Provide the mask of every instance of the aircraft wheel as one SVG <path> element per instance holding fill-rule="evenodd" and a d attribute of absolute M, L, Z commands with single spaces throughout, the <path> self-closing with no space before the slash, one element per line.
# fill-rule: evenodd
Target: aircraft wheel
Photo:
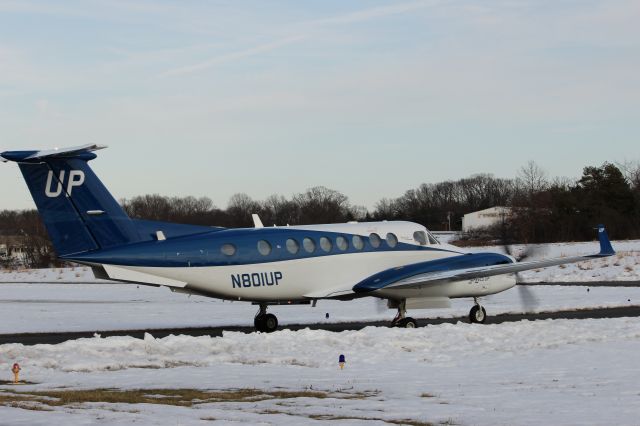
<path fill-rule="evenodd" d="M 410 317 L 406 317 L 403 321 L 403 323 L 402 327 L 405 328 L 417 328 L 417 321 L 414 319 Z"/>
<path fill-rule="evenodd" d="M 262 331 L 269 332 L 267 333 L 273 332 L 277 329 L 278 323 L 277 317 L 275 315 L 271 314 L 266 314 L 263 321 L 264 326 L 264 330 Z"/>
<path fill-rule="evenodd" d="M 401 319 L 393 324 L 394 327 L 405 328 L 417 328 L 417 321 L 414 319 L 410 317 L 406 317 L 406 318 Z"/>
<path fill-rule="evenodd" d="M 483 306 L 478 305 L 474 305 L 471 309 L 469 315 L 470 324 L 471 323 L 484 323 L 486 320 L 486 311 Z"/>
<path fill-rule="evenodd" d="M 254 327 L 257 332 L 265 332 L 266 330 L 265 319 L 266 315 L 259 315 L 255 317 L 254 322 Z"/>

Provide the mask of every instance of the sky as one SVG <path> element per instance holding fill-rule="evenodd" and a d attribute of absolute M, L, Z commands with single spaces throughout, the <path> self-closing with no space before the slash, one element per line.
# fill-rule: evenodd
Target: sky
<path fill-rule="evenodd" d="M 94 143 L 108 145 L 91 165 L 117 199 L 152 193 L 173 196 L 208 196 L 221 208 L 233 193 L 243 192 L 258 200 L 275 193 L 289 197 L 319 184 L 343 192 L 355 204 L 373 208 L 379 199 L 395 197 L 423 183 L 463 178 L 476 173 L 488 173 L 511 178 L 531 159 L 553 176 L 580 177 L 583 166 L 640 159 L 640 4 L 637 0 L 369 1 L 132 1 L 106 0 L 58 1 L 0 1 L 0 150 L 45 149 Z M 33 203 L 15 163 L 0 164 L 0 209 L 33 208 Z"/>

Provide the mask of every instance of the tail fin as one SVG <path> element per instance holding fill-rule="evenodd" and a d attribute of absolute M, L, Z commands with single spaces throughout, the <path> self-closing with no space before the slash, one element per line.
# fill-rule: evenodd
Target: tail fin
<path fill-rule="evenodd" d="M 59 256 L 99 249 L 139 241 L 140 237 L 134 224 L 89 167 L 87 162 L 98 157 L 92 152 L 106 147 L 95 145 L 86 145 L 74 148 L 46 151 L 8 151 L 0 154 L 4 161 L 17 162 L 46 227 L 56 251 Z"/>
<path fill-rule="evenodd" d="M 596 229 L 598 230 L 598 236 L 600 247 L 600 251 L 599 256 L 607 256 L 616 255 L 615 251 L 612 246 L 605 228 L 601 223 Z"/>

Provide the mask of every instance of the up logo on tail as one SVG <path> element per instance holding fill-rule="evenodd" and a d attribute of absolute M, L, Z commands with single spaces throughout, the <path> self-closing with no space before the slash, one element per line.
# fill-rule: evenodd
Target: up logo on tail
<path fill-rule="evenodd" d="M 60 170 L 59 178 L 54 176 L 54 172 L 49 170 L 45 190 L 46 197 L 55 198 L 61 195 L 65 180 L 66 170 Z M 83 171 L 79 170 L 70 170 L 68 176 L 68 181 L 66 187 L 66 196 L 71 196 L 73 188 L 80 186 L 85 182 L 85 175 Z M 55 191 L 52 187 L 54 180 L 57 184 Z"/>

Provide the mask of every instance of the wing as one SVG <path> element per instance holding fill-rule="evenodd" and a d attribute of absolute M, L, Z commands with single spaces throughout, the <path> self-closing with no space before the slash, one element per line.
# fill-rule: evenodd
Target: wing
<path fill-rule="evenodd" d="M 472 266 L 474 262 L 481 262 L 490 263 L 491 259 L 490 254 L 474 254 L 461 256 L 449 260 L 450 266 L 434 268 L 435 261 L 427 262 L 390 269 L 374 275 L 361 282 L 354 287 L 355 292 L 364 293 L 385 288 L 401 289 L 418 288 L 427 285 L 507 274 L 565 264 L 573 263 L 598 258 L 611 256 L 615 254 L 604 227 L 601 224 L 598 228 L 598 235 L 600 246 L 600 253 L 591 255 L 556 258 L 537 261 L 508 263 L 500 262 L 483 266 Z M 464 262 L 471 266 L 465 267 L 458 267 Z"/>
<path fill-rule="evenodd" d="M 601 252 L 591 255 L 567 257 L 525 262 L 514 262 L 512 258 L 496 253 L 485 253 L 469 254 L 401 266 L 385 270 L 368 277 L 354 286 L 344 286 L 325 289 L 304 295 L 311 299 L 330 298 L 349 298 L 366 296 L 370 292 L 384 288 L 402 289 L 419 288 L 427 285 L 507 274 L 559 265 L 572 263 L 614 255 L 615 251 L 611 245 L 604 226 L 599 225 L 597 229 Z"/>

